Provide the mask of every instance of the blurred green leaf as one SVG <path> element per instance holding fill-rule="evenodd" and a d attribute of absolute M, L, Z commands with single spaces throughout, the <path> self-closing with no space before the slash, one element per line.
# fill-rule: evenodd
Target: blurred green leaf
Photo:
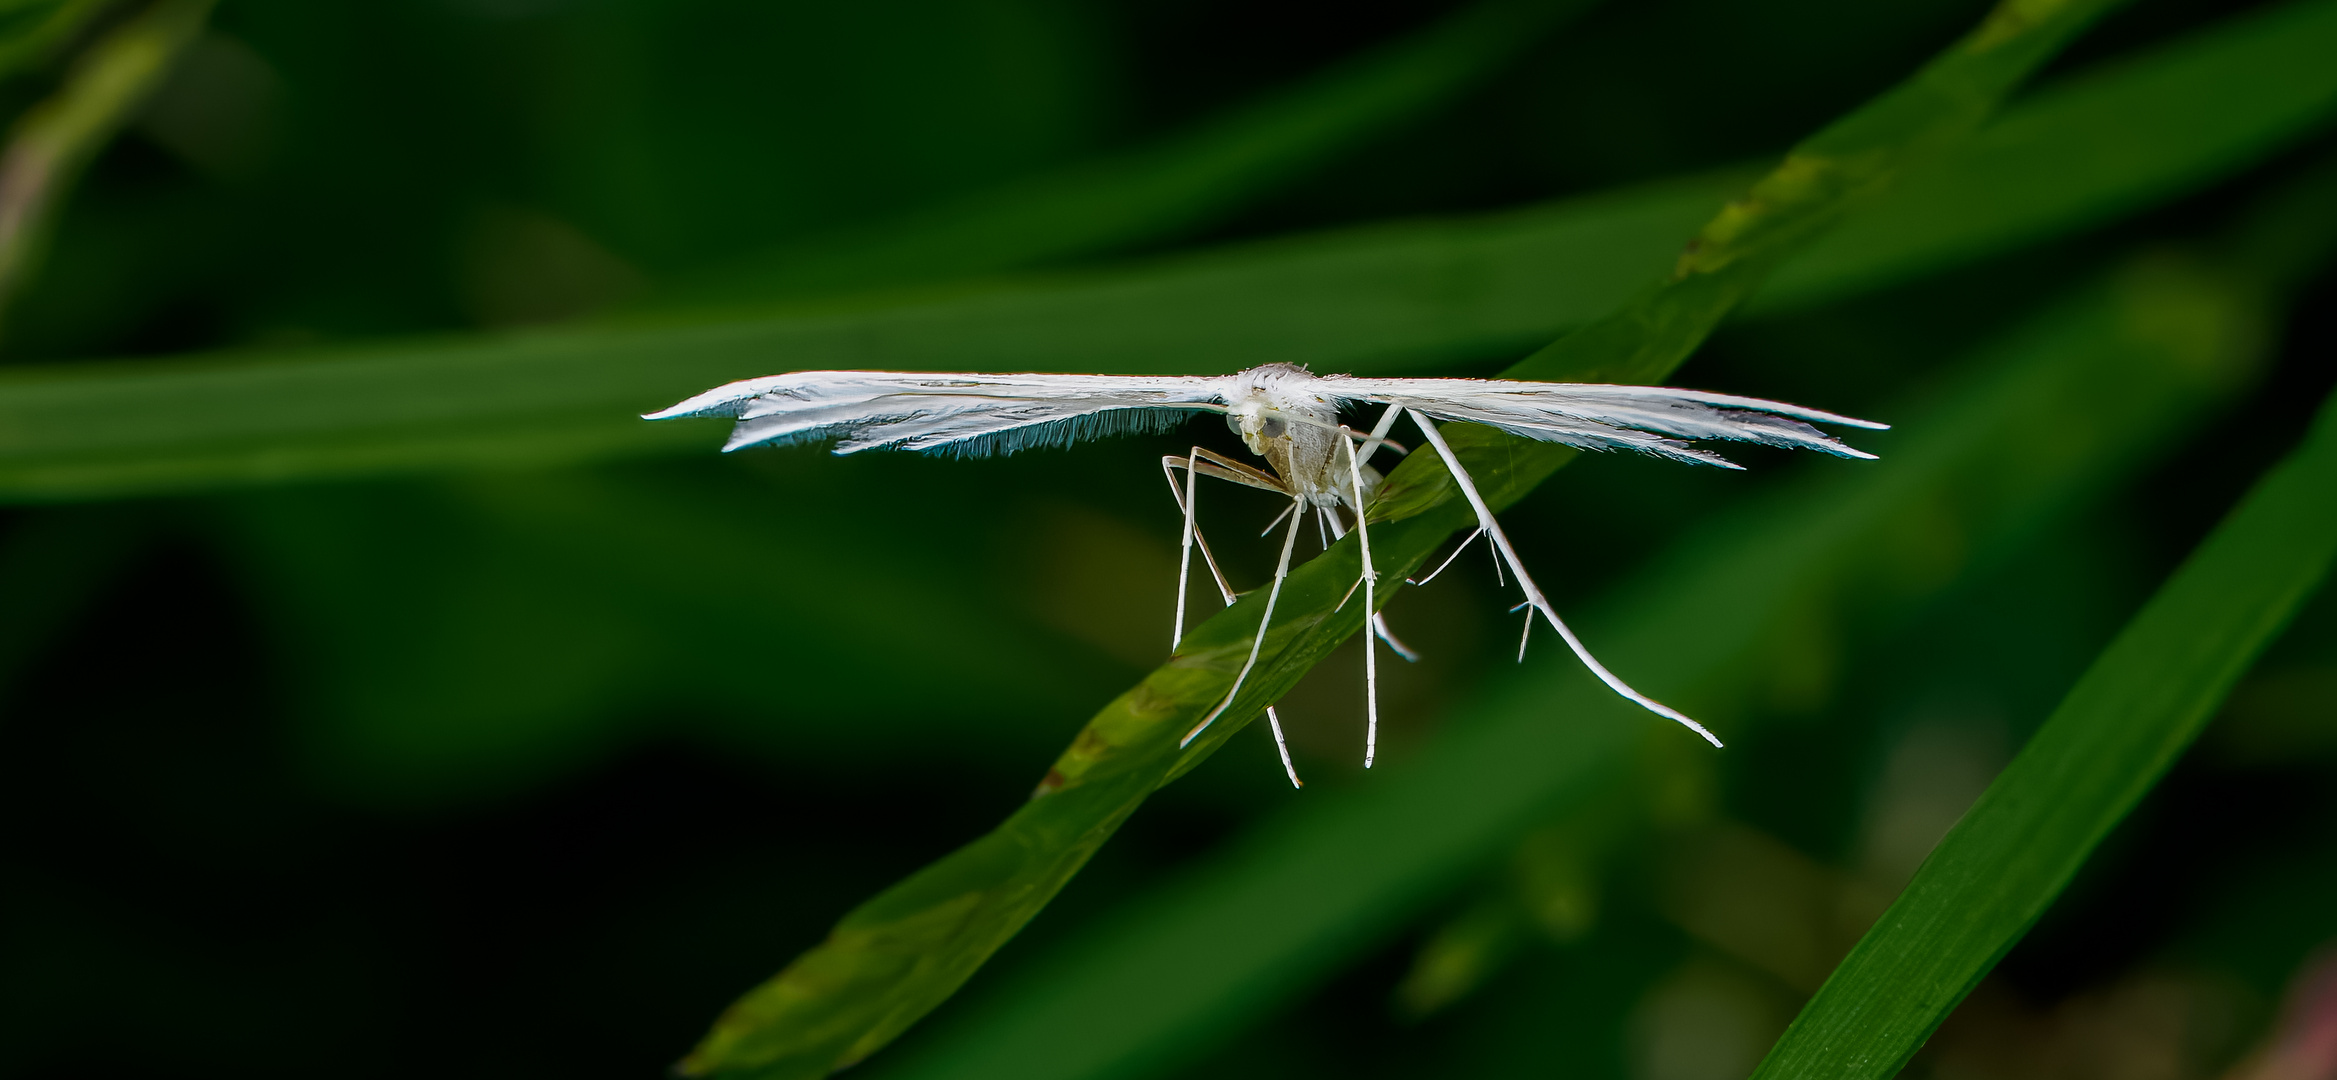
<path fill-rule="evenodd" d="M 2247 667 L 2323 580 L 2337 551 L 2337 398 L 2331 399 L 2298 450 L 2269 472 L 2133 618 L 2006 770 L 1933 852 L 1904 892 L 1828 979 L 1755 1073 L 1755 1077 L 1888 1077 L 1897 1074 L 1935 1028 L 2038 918 L 2112 829 L 2182 754 Z"/>
<path fill-rule="evenodd" d="M 1255 592 L 1199 626 L 1167 664 L 1099 713 L 1052 768 L 1028 804 L 993 832 L 920 871 L 847 915 L 824 942 L 732 1006 L 680 1068 L 691 1075 L 816 1076 L 866 1058 L 946 998 L 1053 896 L 1150 793 L 1205 759 L 1365 621 L 1364 605 L 1347 602 L 1361 566 L 1352 541 L 1343 541 L 1290 575 L 1253 676 L 1217 724 L 1183 747 L 1177 740 L 1225 695 L 1259 631 L 1256 610 L 1267 598 Z M 1814 137 L 1706 228 L 1665 284 L 1624 309 L 1511 368 L 1511 376 L 1659 381 L 1688 354 L 1775 261 L 1812 238 L 1921 155 L 1972 131 L 2015 85 L 2114 3 L 2105 0 L 2041 3 L 2007 3 L 1914 78 Z M 1435 457 L 1417 453 L 1391 472 L 1372 513 L 1375 561 L 1399 581 L 1473 517 Z M 1494 510 L 1510 505 L 1572 457 L 1572 451 L 1458 424 L 1448 437 Z M 1443 857 L 1466 857 L 1467 848 L 1447 848 Z"/>
<path fill-rule="evenodd" d="M 819 237 L 701 275 L 659 294 L 653 305 L 763 302 L 782 295 L 978 275 L 1175 235 L 1221 217 L 1347 148 L 1452 99 L 1540 40 L 1551 27 L 1594 6 L 1600 0 L 1483 0 L 1414 37 L 1357 57 L 1283 92 L 1249 104 L 1195 130 L 1130 153 L 931 207 L 877 227 Z"/>
<path fill-rule="evenodd" d="M 1748 306 L 1754 311 L 1799 307 L 1852 290 L 1912 278 L 1951 262 L 1970 260 L 2123 216 L 2209 182 L 2238 163 L 2263 159 L 2273 148 L 2321 125 L 2337 105 L 2337 68 L 2323 61 L 2337 45 L 2337 4 L 2308 0 L 2277 5 L 2220 22 L 2140 54 L 2118 57 L 2058 82 L 2007 112 L 1940 167 L 1917 171 L 1888 196 L 1782 267 Z"/>
<path fill-rule="evenodd" d="M 386 806 L 447 805 L 566 773 L 640 739 L 687 737 L 731 749 L 779 750 L 793 760 L 913 762 L 919 754 L 1027 763 L 1141 666 L 1117 663 L 1033 615 L 1048 590 L 994 591 L 979 585 L 1015 568 L 981 543 L 932 544 L 932 521 L 953 520 L 975 535 L 994 492 L 921 480 L 916 459 L 817 459 L 776 478 L 743 469 L 664 469 L 484 476 L 454 483 L 348 486 L 252 493 L 211 507 L 204 518 L 271 628 L 292 686 L 299 763 L 345 798 Z M 1087 584 L 1065 546 L 1086 542 L 1152 576 L 1144 642 L 1157 649 L 1174 562 L 1173 533 L 1150 548 L 1112 550 L 1108 520 L 1083 533 L 1031 500 L 1014 500 L 988 512 L 1042 524 L 1050 534 L 1021 543 L 1073 584 Z M 872 486 L 893 496 L 870 504 Z"/>
<path fill-rule="evenodd" d="M 1908 79 L 1791 149 L 1783 162 L 1722 209 L 1681 252 L 1668 278 L 1614 314 L 1557 340 L 1509 369 L 1510 377 L 1628 384 L 1658 381 L 1673 369 L 1782 262 L 1918 165 L 1977 130 L 2028 75 L 2098 17 L 2123 0 L 2040 0 L 1997 5 L 1980 27 Z"/>
<path fill-rule="evenodd" d="M 61 45 L 84 27 L 105 8 L 109 0 L 35 0 L 35 2 L 8 5 L 0 11 L 0 78 L 13 76 L 46 60 Z"/>
<path fill-rule="evenodd" d="M 2264 315 L 2250 279 L 2224 280 L 2186 264 L 2146 263 L 2084 290 L 1975 356 L 1971 370 L 1869 440 L 1884 462 L 1870 470 L 1820 464 L 1825 476 L 1697 528 L 1578 622 L 1602 657 L 1647 690 L 1711 722 L 1733 740 L 1783 668 L 1777 651 L 1799 647 L 1811 617 L 1945 586 L 1936 568 L 1943 543 L 1967 550 L 2057 512 L 2168 448 L 2169 437 L 2245 384 L 2262 358 Z M 922 1077 L 1075 1077 L 1143 1075 L 1209 1043 L 1386 934 L 1551 816 L 1645 781 L 1649 746 L 1691 739 L 1624 703 L 1555 651 L 1465 706 L 1421 757 L 1363 789 L 1310 798 L 1185 878 L 1044 956 L 904 1062 L 896 1075 Z M 1143 1010 L 1121 1007 L 1139 985 Z"/>
<path fill-rule="evenodd" d="M 178 54 L 200 34 L 215 0 L 158 0 L 152 7 L 96 40 L 79 59 L 56 94 L 19 117 L 0 156 L 0 305 L 4 305 L 36 268 L 53 214 L 86 166 L 166 76 Z"/>
<path fill-rule="evenodd" d="M 723 381 L 778 370 L 829 367 L 1201 372 L 1281 360 L 1337 371 L 1404 371 L 1518 347 L 1608 311 L 1672 261 L 1678 237 L 1693 228 L 1734 182 L 1730 177 L 1687 180 L 1468 222 L 1391 226 L 1210 254 L 1107 275 L 799 308 L 734 321 L 645 323 L 246 356 L 0 371 L 0 500 L 88 498 L 325 477 L 578 460 L 711 449 L 714 430 L 633 422 L 631 415 Z M 1778 305 L 1805 305 L 1983 253 L 2099 219 L 2103 206 L 2133 208 L 2233 170 L 2324 119 L 2337 92 L 2337 69 L 2319 60 L 2337 46 L 2337 2 L 2309 0 L 2250 15 L 2036 98 L 1791 263 L 1774 283 Z M 2094 168 L 2095 156 L 2115 152 L 2123 167 Z M 2181 123 L 2204 113 L 2229 123 Z"/>

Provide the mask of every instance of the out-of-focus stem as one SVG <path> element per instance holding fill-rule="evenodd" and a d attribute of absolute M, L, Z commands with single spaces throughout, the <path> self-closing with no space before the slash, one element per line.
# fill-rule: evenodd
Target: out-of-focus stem
<path fill-rule="evenodd" d="M 0 157 L 0 312 L 36 266 L 50 221 L 75 178 L 167 74 L 178 55 L 200 34 L 215 0 L 159 0 L 153 6 L 103 35 L 78 59 L 56 94 L 30 108 L 17 122 Z"/>

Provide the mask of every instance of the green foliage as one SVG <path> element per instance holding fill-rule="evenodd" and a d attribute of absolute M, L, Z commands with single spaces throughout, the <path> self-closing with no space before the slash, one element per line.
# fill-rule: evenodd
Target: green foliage
<path fill-rule="evenodd" d="M 1135 153 L 1080 164 L 1062 173 L 920 211 L 909 218 L 795 246 L 705 274 L 663 298 L 663 304 L 765 303 L 774 296 L 989 273 L 1163 238 L 1206 224 L 1287 183 L 1290 177 L 1388 127 L 1417 117 L 1492 73 L 1556 24 L 1595 5 L 1596 0 L 1485 0 L 1410 40 L 1349 61 L 1302 84 Z"/>
<path fill-rule="evenodd" d="M 1053 896 L 1152 791 L 1200 763 L 1360 625 L 1368 613 L 1346 603 L 1361 562 L 1345 541 L 1291 574 L 1256 673 L 1219 723 L 1183 747 L 1177 741 L 1233 687 L 1266 597 L 1254 594 L 1204 623 L 1166 665 L 1097 715 L 1048 773 L 1030 803 L 997 830 L 887 891 L 845 918 L 828 940 L 733 1006 L 681 1067 L 685 1073 L 811 1076 L 866 1058 L 943 1000 Z M 1507 371 L 1510 376 L 1565 380 L 1654 382 L 1668 374 L 1775 263 L 1888 182 L 1913 159 L 1974 130 L 2002 97 L 2110 4 L 2007 5 L 1921 75 L 1811 139 L 1705 229 L 1663 286 Z M 1470 516 L 1438 459 L 1421 453 L 1393 470 L 1369 515 L 1379 522 L 1377 560 L 1393 578 L 1410 574 Z M 1496 512 L 1515 502 L 1573 456 L 1572 452 L 1463 426 L 1450 441 Z"/>
<path fill-rule="evenodd" d="M 1762 699 L 1795 668 L 1793 652 L 1826 645 L 1796 639 L 1812 625 L 1920 602 L 1953 582 L 1934 568 L 1943 533 L 1981 552 L 2080 501 L 2251 379 L 2262 343 L 2262 312 L 2244 282 L 2203 274 L 2195 267 L 2146 264 L 2081 291 L 1964 363 L 1953 388 L 1896 413 L 1900 431 L 1877 442 L 1891 469 L 1840 469 L 1685 535 L 1594 610 L 1584 629 L 1610 663 L 1738 739 L 1753 716 L 1743 703 Z M 1623 702 L 1559 656 L 1487 688 L 1424 758 L 1381 783 L 1290 815 L 1146 902 L 1138 913 L 1063 948 L 902 1070 L 921 1077 L 1135 1075 L 1203 1049 L 1234 1016 L 1270 1004 L 1349 951 L 1401 924 L 1463 868 L 1479 864 L 1551 812 L 1580 815 L 1606 797 L 1661 804 L 1698 772 L 1693 742 Z M 1061 1030 L 1089 1031 L 1074 1057 L 1055 1044 Z M 1113 1007 L 1139 985 L 1149 1008 L 1137 1013 Z M 1618 823 L 1642 833 L 1652 824 L 1643 808 Z"/>
<path fill-rule="evenodd" d="M 0 1073 L 642 1075 L 783 955 L 814 947 L 723 1015 L 684 1070 L 730 1076 L 820 1076 L 849 1061 L 883 1076 L 1570 1075 L 1715 1080 L 1786 1071 L 2022 1076 L 2049 1061 L 2144 1062 L 2152 1080 L 2207 1080 L 2269 1038 L 2281 984 L 2332 930 L 2337 601 L 2303 602 L 2330 549 L 2335 435 L 2319 353 L 2337 208 L 2326 145 L 2337 103 L 2337 0 L 2254 3 L 2008 0 L 1963 38 L 1977 2 L 1499 0 L 1354 9 L 1008 0 L 447 0 L 401 5 L 0 0 L 0 112 L 17 116 L 0 201 L 19 273 L 0 350 L 0 843 L 0 929 L 11 943 Z M 715 429 L 632 417 L 727 378 L 812 367 L 1208 372 L 1277 361 L 1380 374 L 1488 373 L 1556 338 L 1512 374 L 1686 381 L 1890 420 L 1870 463 L 1746 456 L 1746 474 L 1573 457 L 1461 425 L 1448 431 L 1572 623 L 1613 668 L 1726 736 L 1720 753 L 1621 702 L 1545 641 L 1521 666 L 1482 565 L 1379 596 L 1424 661 L 1384 664 L 1380 765 L 1361 772 L 1353 543 L 1298 567 L 1237 707 L 1189 748 L 1175 745 L 1252 647 L 1257 592 L 1205 623 L 1163 664 L 1177 517 L 1158 490 L 1154 439 L 968 463 L 902 455 L 714 454 Z M 1468 518 L 1434 456 L 1414 454 L 1374 507 L 1374 557 L 1389 582 L 1434 560 Z M 1307 789 L 1290 793 L 1251 714 L 1277 700 Z M 1214 525 L 1233 582 L 1259 581 L 1263 544 Z M 2032 729 L 2039 734 L 1920 874 L 1915 866 Z"/>
<path fill-rule="evenodd" d="M 0 183 L 0 303 L 6 302 L 39 260 L 55 208 L 81 172 L 169 72 L 174 60 L 201 32 L 214 0 L 165 0 L 109 32 L 78 59 L 56 96 L 29 109 L 16 123 L 3 154 L 5 181 Z M 0 75 L 53 44 L 97 12 L 94 4 L 60 4 L 53 13 L 0 47 Z"/>
<path fill-rule="evenodd" d="M 718 382 L 784 368 L 1014 367 L 1133 371 L 1238 368 L 1277 359 L 1348 371 L 1388 370 L 1496 350 L 1588 320 L 1629 296 L 1633 277 L 1658 273 L 1682 234 L 1732 182 L 1718 177 L 1610 195 L 1477 222 L 1387 227 L 1087 278 L 900 298 L 717 322 L 552 330 L 480 342 L 425 342 L 183 364 L 0 371 L 0 495 L 20 500 L 109 496 L 325 477 L 704 451 L 717 440 L 710 429 L 632 423 L 631 416 Z M 2177 192 L 2245 164 L 2326 115 L 2337 93 L 2320 52 L 2333 36 L 2327 4 L 2286 6 L 2040 95 L 1785 270 L 1771 293 L 1777 306 L 1805 306 L 2058 233 Z"/>
<path fill-rule="evenodd" d="M 2086 860 L 2195 739 L 2239 678 L 2322 582 L 2337 554 L 2337 399 L 2331 399 L 2303 443 L 2259 482 L 2120 633 L 2039 731 L 1937 848 L 1907 888 L 1810 1002 L 1754 1076 L 1892 1077 L 2073 878 Z"/>
<path fill-rule="evenodd" d="M 1236 368 L 1276 360 L 1363 372 L 1475 354 L 1584 322 L 1628 296 L 1634 276 L 1659 272 L 1681 234 L 1731 182 L 1719 177 L 1612 195 L 1479 222 L 1382 228 L 1107 275 L 702 323 L 551 330 L 481 342 L 430 342 L 183 364 L 0 371 L 0 496 L 48 500 L 482 465 L 527 465 L 709 449 L 718 439 L 711 429 L 633 423 L 629 417 L 719 382 L 776 369 L 990 367 L 1132 371 Z M 2027 105 L 1784 271 L 1775 303 L 1804 306 L 2075 227 L 2232 170 L 2327 114 L 2337 92 L 2319 51 L 2333 36 L 2328 4 L 2287 6 L 2043 95 Z"/>

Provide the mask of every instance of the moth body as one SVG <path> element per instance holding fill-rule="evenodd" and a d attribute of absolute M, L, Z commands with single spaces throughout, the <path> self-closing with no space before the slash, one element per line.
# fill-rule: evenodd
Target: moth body
<path fill-rule="evenodd" d="M 1330 394 L 1333 383 L 1296 366 L 1276 363 L 1250 369 L 1229 378 L 1225 394 L 1227 425 L 1242 438 L 1247 448 L 1265 461 L 1296 497 L 1311 507 L 1325 508 L 1343 505 L 1354 511 L 1354 490 L 1341 444 L 1352 438 L 1339 428 L 1339 399 Z M 1365 503 L 1378 485 L 1380 474 L 1365 464 L 1362 469 Z"/>

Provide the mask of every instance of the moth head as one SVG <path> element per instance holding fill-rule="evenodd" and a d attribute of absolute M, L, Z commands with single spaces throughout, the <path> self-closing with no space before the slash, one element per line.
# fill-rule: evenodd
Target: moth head
<path fill-rule="evenodd" d="M 1288 422 L 1267 402 L 1252 399 L 1233 404 L 1227 415 L 1228 427 L 1242 437 L 1247 447 L 1255 454 L 1266 457 L 1268 445 L 1288 438 Z"/>

